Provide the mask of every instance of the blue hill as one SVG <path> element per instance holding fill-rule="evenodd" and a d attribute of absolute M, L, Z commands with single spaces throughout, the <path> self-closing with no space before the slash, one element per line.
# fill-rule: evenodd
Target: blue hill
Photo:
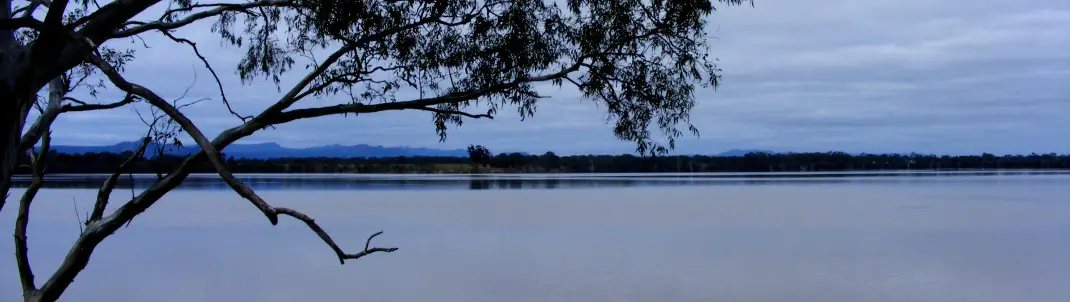
<path fill-rule="evenodd" d="M 228 157 L 256 159 L 326 157 L 342 158 L 365 157 L 369 158 L 406 156 L 407 157 L 425 156 L 442 157 L 468 157 L 466 150 L 460 149 L 444 149 L 376 146 L 364 144 L 346 146 L 337 144 L 304 148 L 291 148 L 282 146 L 276 143 L 260 143 L 256 144 L 232 144 L 221 151 Z M 113 145 L 99 146 L 86 146 L 55 145 L 51 148 L 59 153 L 70 154 L 95 153 L 119 153 L 136 150 L 139 142 L 121 142 Z M 190 154 L 200 149 L 196 145 L 182 146 L 167 145 L 165 149 L 165 154 L 182 156 Z M 731 157 L 743 156 L 749 153 L 778 153 L 773 151 L 753 149 L 732 149 L 718 154 L 714 156 Z M 150 145 L 148 150 L 155 150 L 156 145 Z M 525 151 L 517 153 L 528 155 Z"/>
<path fill-rule="evenodd" d="M 363 157 L 435 156 L 446 157 L 468 157 L 467 151 L 461 149 L 448 150 L 442 149 L 374 146 L 362 144 L 349 146 L 337 145 L 332 145 L 303 148 L 292 148 L 284 147 L 276 143 L 261 143 L 259 144 L 233 144 L 221 151 L 228 157 L 260 159 L 290 157 L 336 157 L 340 158 Z M 123 142 L 112 145 L 104 146 L 66 146 L 60 145 L 52 146 L 52 149 L 59 153 L 71 154 L 92 153 L 119 153 L 136 150 L 139 142 Z M 165 153 L 171 155 L 188 155 L 200 149 L 196 146 L 186 146 L 180 147 L 168 144 L 165 148 Z M 150 150 L 155 150 L 156 145 L 149 145 Z"/>
<path fill-rule="evenodd" d="M 728 157 L 740 157 L 745 155 L 749 153 L 763 153 L 774 154 L 778 152 L 766 150 L 748 149 L 730 149 L 730 150 L 723 152 L 717 154 L 717 156 Z"/>

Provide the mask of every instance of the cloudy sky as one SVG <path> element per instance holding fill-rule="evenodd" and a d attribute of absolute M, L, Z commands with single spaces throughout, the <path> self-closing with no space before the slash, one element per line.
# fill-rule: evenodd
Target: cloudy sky
<path fill-rule="evenodd" d="M 709 17 L 714 57 L 719 57 L 724 79 L 721 89 L 697 91 L 699 104 L 691 114 L 702 135 L 681 140 L 675 153 L 714 153 L 733 148 L 757 148 L 784 151 L 809 151 L 974 153 L 1070 152 L 1070 29 L 1070 1 L 1042 0 L 1014 4 L 1004 1 L 962 0 L 756 0 L 756 6 L 724 8 Z M 616 140 L 599 107 L 570 91 L 551 88 L 542 92 L 554 97 L 542 103 L 535 118 L 521 122 L 517 115 L 501 114 L 497 119 L 467 121 L 463 127 L 451 130 L 448 141 L 439 142 L 427 112 L 396 112 L 345 118 L 333 117 L 292 123 L 248 137 L 243 143 L 270 142 L 296 147 L 330 144 L 362 144 L 443 148 L 458 148 L 471 144 L 484 144 L 494 151 L 556 152 L 560 154 L 632 152 L 634 145 Z M 151 48 L 138 50 L 138 59 L 127 68 L 127 78 L 153 89 L 166 98 L 177 98 L 193 83 L 187 99 L 214 98 L 188 108 L 188 113 L 209 136 L 240 122 L 224 110 L 209 74 L 187 49 L 163 42 L 159 36 L 145 36 Z M 137 139 L 145 129 L 131 108 L 101 112 L 76 113 L 62 116 L 55 126 L 55 145 L 104 145 Z M 224 73 L 227 92 L 239 113 L 254 114 L 280 95 L 271 83 L 240 84 L 232 70 L 242 51 L 220 47 L 205 25 L 183 30 L 180 34 L 200 42 L 212 63 Z"/>

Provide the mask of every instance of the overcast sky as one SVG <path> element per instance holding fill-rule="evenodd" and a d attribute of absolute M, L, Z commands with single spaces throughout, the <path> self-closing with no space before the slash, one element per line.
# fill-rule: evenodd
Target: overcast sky
<path fill-rule="evenodd" d="M 970 0 L 756 0 L 756 6 L 723 8 L 709 17 L 713 51 L 723 71 L 723 86 L 717 90 L 699 90 L 692 118 L 703 134 L 681 140 L 675 153 L 714 153 L 734 148 L 756 148 L 780 151 L 814 151 L 964 153 L 1070 152 L 1070 0 L 1044 0 L 1021 2 Z M 273 142 L 296 147 L 331 144 L 362 144 L 443 148 L 458 148 L 471 144 L 484 144 L 494 151 L 556 152 L 560 154 L 632 152 L 634 145 L 616 140 L 601 108 L 571 92 L 549 87 L 541 92 L 554 97 L 540 104 L 536 117 L 522 122 L 515 114 L 500 114 L 496 120 L 467 121 L 463 127 L 450 130 L 449 140 L 439 143 L 427 112 L 402 112 L 301 121 L 261 132 L 240 143 Z M 187 99 L 214 98 L 186 109 L 209 136 L 240 122 L 224 110 L 209 74 L 187 48 L 164 42 L 157 36 L 145 36 L 151 48 L 138 50 L 138 59 L 127 68 L 127 77 L 173 100 L 193 83 Z M 110 111 L 66 114 L 56 123 L 54 145 L 104 145 L 137 139 L 145 129 L 131 108 Z M 182 35 L 200 42 L 214 66 L 224 74 L 227 92 L 239 113 L 254 114 L 280 95 L 271 83 L 255 83 L 242 86 L 233 71 L 242 50 L 220 47 L 205 24 L 181 31 Z"/>

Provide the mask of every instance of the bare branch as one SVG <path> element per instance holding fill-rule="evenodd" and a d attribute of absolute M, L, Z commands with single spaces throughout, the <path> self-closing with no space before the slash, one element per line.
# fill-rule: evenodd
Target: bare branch
<path fill-rule="evenodd" d="M 114 109 L 134 102 L 136 100 L 135 96 L 131 94 L 127 94 L 122 101 L 104 104 L 89 104 L 73 98 L 67 97 L 63 99 L 81 104 L 77 105 L 65 104 L 60 108 L 60 112 L 74 112 L 98 110 Z"/>
<path fill-rule="evenodd" d="M 358 253 L 350 254 L 345 253 L 323 229 L 310 217 L 302 213 L 292 209 L 281 207 L 277 207 L 273 210 L 279 214 L 292 217 L 302 221 L 320 237 L 336 254 L 341 264 L 345 264 L 345 260 L 357 259 L 376 252 L 393 252 L 399 249 L 394 247 L 391 248 L 369 247 L 371 240 L 382 233 L 382 231 L 376 233 L 372 235 L 366 240 L 366 244 L 364 249 Z"/>
<path fill-rule="evenodd" d="M 47 131 L 41 138 L 41 147 L 31 158 L 32 182 L 22 196 L 16 220 L 16 224 L 14 232 L 15 244 L 15 254 L 24 297 L 30 297 L 36 294 L 37 289 L 34 280 L 32 269 L 29 263 L 28 252 L 28 242 L 26 234 L 30 215 L 31 205 L 38 191 L 43 185 L 44 181 L 43 177 L 45 169 L 44 163 L 50 148 L 50 143 L 51 131 Z"/>
<path fill-rule="evenodd" d="M 379 231 L 369 236 L 366 240 L 364 250 L 369 250 L 370 245 L 372 240 L 383 233 L 383 231 Z"/>
<path fill-rule="evenodd" d="M 189 172 L 189 165 L 185 162 L 177 173 L 163 177 L 153 186 L 119 208 L 110 216 L 87 224 L 86 228 L 73 245 L 67 256 L 54 273 L 44 284 L 39 291 L 39 299 L 49 301 L 56 300 L 69 286 L 75 277 L 88 264 L 89 258 L 96 246 L 124 224 L 128 223 L 137 215 L 142 212 L 166 193 L 178 185 Z M 101 70 L 115 86 L 129 93 L 145 98 L 148 102 L 166 113 L 179 124 L 202 146 L 202 150 L 196 154 L 198 158 L 207 154 L 215 167 L 222 168 L 219 151 L 206 140 L 200 130 L 193 126 L 192 122 L 171 105 L 150 90 L 127 81 L 108 63 L 94 54 L 88 54 L 86 59 Z M 273 224 L 277 224 L 277 214 L 249 189 L 236 180 L 226 169 L 220 169 L 219 174 L 241 194 L 251 200 L 266 213 Z"/>
<path fill-rule="evenodd" d="M 257 207 L 269 220 L 273 225 L 277 225 L 279 214 L 290 216 L 303 221 L 319 235 L 339 256 L 342 263 L 346 259 L 355 259 L 379 250 L 366 250 L 356 254 L 345 254 L 322 229 L 308 216 L 294 210 L 286 208 L 275 208 L 271 206 L 259 196 L 249 187 L 245 185 L 239 180 L 227 169 L 222 161 L 222 157 L 218 150 L 203 134 L 188 117 L 150 90 L 139 85 L 128 82 L 112 67 L 98 57 L 93 56 L 89 58 L 90 62 L 99 68 L 112 82 L 118 88 L 146 99 L 147 102 L 160 109 L 185 130 L 199 146 L 217 173 L 234 191 Z M 392 249 L 381 249 L 383 252 Z"/>
<path fill-rule="evenodd" d="M 79 229 L 79 234 L 80 234 L 84 233 L 84 229 L 82 224 L 80 223 L 83 221 L 81 217 L 80 211 L 77 204 L 77 200 L 72 197 L 72 201 L 76 218 L 76 221 L 80 222 L 79 223 L 78 227 Z"/>
<path fill-rule="evenodd" d="M 190 46 L 196 55 L 204 64 L 213 76 L 216 82 L 223 102 L 231 114 L 237 117 L 244 122 L 248 119 L 252 118 L 252 116 L 243 116 L 234 111 L 228 99 L 220 79 L 217 73 L 212 66 L 207 60 L 206 57 L 201 54 L 195 42 L 184 38 L 179 38 L 165 30 L 160 30 L 163 34 L 172 40 L 177 42 L 186 44 Z"/>
<path fill-rule="evenodd" d="M 28 257 L 28 242 L 26 234 L 30 213 L 31 205 L 37 193 L 44 184 L 45 163 L 50 149 L 51 135 L 50 127 L 59 111 L 59 105 L 62 101 L 65 91 L 62 78 L 58 77 L 49 82 L 49 97 L 46 107 L 27 135 L 32 137 L 27 148 L 31 147 L 39 138 L 41 143 L 39 150 L 31 153 L 31 165 L 32 181 L 20 200 L 14 233 L 15 243 L 15 255 L 24 297 L 29 298 L 37 294 L 37 290 Z"/>
<path fill-rule="evenodd" d="M 130 164 L 143 156 L 147 146 L 152 139 L 146 135 L 132 155 L 121 164 L 104 182 L 98 192 L 96 202 L 93 210 L 91 214 L 83 223 L 88 226 L 89 224 L 102 218 L 112 191 L 122 173 Z"/>
<path fill-rule="evenodd" d="M 32 144 L 36 143 L 44 129 L 53 123 L 59 114 L 67 112 L 75 112 L 97 110 L 103 110 L 117 108 L 133 102 L 137 99 L 132 94 L 128 94 L 123 100 L 117 102 L 105 104 L 89 104 L 71 97 L 62 96 L 62 100 L 66 100 L 77 103 L 82 105 L 77 105 L 65 104 L 61 106 L 55 104 L 49 103 L 35 122 L 20 139 L 19 150 L 28 150 Z M 61 80 L 57 78 L 52 81 Z"/>

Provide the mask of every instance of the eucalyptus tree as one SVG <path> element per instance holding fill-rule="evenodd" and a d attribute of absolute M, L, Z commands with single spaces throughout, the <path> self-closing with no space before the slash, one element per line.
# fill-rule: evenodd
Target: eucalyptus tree
<path fill-rule="evenodd" d="M 427 111 L 440 138 L 445 139 L 447 127 L 461 125 L 465 118 L 489 118 L 508 108 L 525 117 L 532 116 L 544 96 L 535 88 L 541 83 L 573 86 L 606 111 L 607 121 L 618 139 L 634 142 L 639 154 L 665 153 L 684 132 L 699 133 L 688 121 L 698 88 L 717 87 L 720 72 L 708 56 L 706 20 L 716 5 L 742 5 L 745 0 L 267 0 L 236 2 L 197 2 L 193 0 L 76 0 L 1 0 L 0 5 L 0 133 L 3 143 L 3 161 L 0 167 L 0 187 L 6 204 L 15 165 L 28 154 L 34 179 L 19 201 L 15 230 L 15 252 L 24 298 L 28 301 L 56 301 L 88 263 L 92 253 L 101 242 L 184 181 L 195 164 L 209 163 L 235 192 L 250 202 L 274 225 L 282 215 L 301 220 L 333 250 L 340 262 L 394 249 L 367 246 L 356 254 L 343 251 L 311 218 L 291 208 L 273 207 L 226 170 L 219 151 L 238 140 L 269 127 L 297 120 L 337 115 L 403 110 Z M 110 193 L 123 166 L 101 185 L 100 193 L 83 229 L 59 267 L 42 282 L 37 282 L 28 258 L 25 233 L 30 219 L 29 209 L 46 171 L 51 122 L 69 112 L 112 109 L 141 102 L 162 114 L 148 125 L 171 124 L 199 145 L 199 151 L 129 200 L 109 206 Z M 244 83 L 267 81 L 280 87 L 278 98 L 262 100 L 263 110 L 252 116 L 235 115 L 242 123 L 209 138 L 176 103 L 123 76 L 123 65 L 135 59 L 135 50 L 114 48 L 114 41 L 146 35 L 161 35 L 176 45 L 191 48 L 189 60 L 203 62 L 216 78 L 222 102 L 229 104 L 217 71 L 197 47 L 198 41 L 178 36 L 177 29 L 200 23 L 211 23 L 211 30 L 222 42 L 245 53 L 233 70 Z M 74 90 L 119 89 L 128 96 L 121 100 L 85 101 L 66 96 Z M 129 162 L 141 157 L 148 141 L 174 135 L 158 131 L 146 136 Z M 296 108 L 294 104 L 312 98 L 334 101 L 334 105 Z M 324 58 L 305 65 L 297 61 L 325 53 Z M 281 80 L 292 72 L 301 76 L 295 83 Z"/>

